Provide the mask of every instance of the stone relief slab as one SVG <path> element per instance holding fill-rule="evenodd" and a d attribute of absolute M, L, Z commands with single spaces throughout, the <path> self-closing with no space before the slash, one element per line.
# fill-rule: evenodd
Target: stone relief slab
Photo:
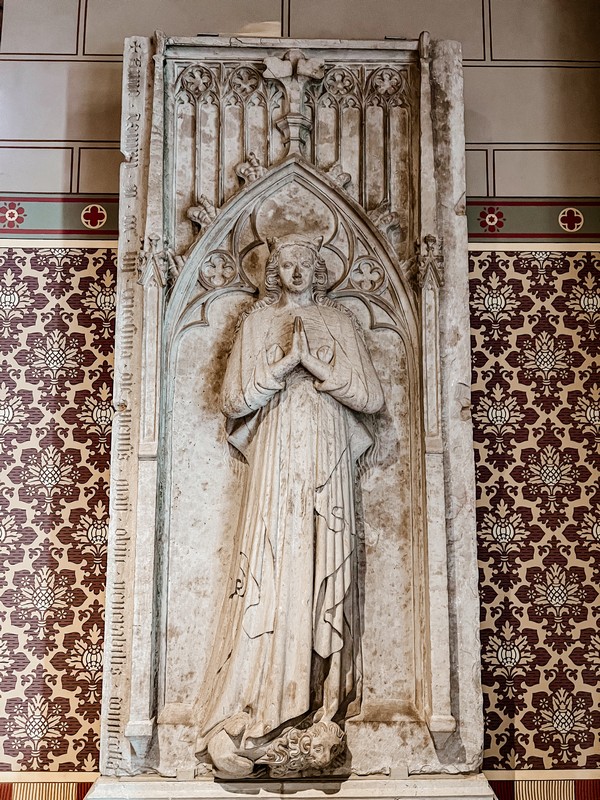
<path fill-rule="evenodd" d="M 466 235 L 460 51 L 454 42 L 362 42 L 168 38 L 126 40 L 123 149 L 115 438 L 111 498 L 113 559 L 109 576 L 107 658 L 102 739 L 102 773 L 118 777 L 147 774 L 198 780 L 389 777 L 478 771 L 482 744 L 469 364 Z"/>

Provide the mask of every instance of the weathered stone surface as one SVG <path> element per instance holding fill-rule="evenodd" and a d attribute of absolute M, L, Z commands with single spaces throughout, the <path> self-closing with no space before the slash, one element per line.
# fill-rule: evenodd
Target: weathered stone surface
<path fill-rule="evenodd" d="M 94 790 L 95 797 L 218 796 L 222 791 L 208 776 L 247 778 L 262 792 L 264 777 L 329 777 L 334 783 L 305 789 L 312 798 L 324 791 L 386 797 L 491 797 L 483 779 L 441 776 L 478 771 L 482 741 L 471 424 L 468 415 L 469 337 L 460 54 L 456 43 L 432 43 L 425 33 L 418 42 L 359 42 L 238 39 L 130 39 L 126 44 L 119 301 L 116 440 L 112 469 L 112 539 L 101 772 L 118 777 L 155 773 L 197 781 L 103 780 Z M 390 781 L 390 777 L 420 775 L 416 780 Z M 370 780 L 343 782 L 353 774 Z"/>
<path fill-rule="evenodd" d="M 224 798 L 243 798 L 250 794 L 254 797 L 280 799 L 292 795 L 302 800 L 318 800 L 333 795 L 344 800 L 367 800 L 372 797 L 378 800 L 393 800 L 397 798 L 418 798 L 424 800 L 493 800 L 494 794 L 484 776 L 467 776 L 403 779 L 353 779 L 342 781 L 299 783 L 276 781 L 258 786 L 256 781 L 228 783 L 203 779 L 197 780 L 165 780 L 142 776 L 137 780 L 106 778 L 100 778 L 92 789 L 92 796 L 103 797 L 107 800 L 130 800 L 134 798 L 144 798 L 148 800 L 220 800 Z"/>
<path fill-rule="evenodd" d="M 279 800 L 292 795 L 302 800 L 320 800 L 333 795 L 343 800 L 367 800 L 372 797 L 378 800 L 394 800 L 398 798 L 416 798 L 426 800 L 494 800 L 494 794 L 483 775 L 464 776 L 439 776 L 434 779 L 429 777 L 406 779 L 351 779 L 343 781 L 318 781 L 304 782 L 300 785 L 291 781 L 274 781 L 257 785 L 256 781 L 248 782 L 238 781 L 234 783 L 220 782 L 205 779 L 189 780 L 167 780 L 143 776 L 134 781 L 128 779 L 100 778 L 92 789 L 92 796 L 105 798 L 109 800 L 135 800 L 140 797 L 149 800 L 219 800 L 226 798 L 236 800 L 249 796 Z"/>

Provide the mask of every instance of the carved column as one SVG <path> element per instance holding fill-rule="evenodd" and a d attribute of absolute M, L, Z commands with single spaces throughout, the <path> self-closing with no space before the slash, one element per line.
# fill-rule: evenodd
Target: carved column
<path fill-rule="evenodd" d="M 147 754 L 155 723 L 156 690 L 153 665 L 156 654 L 156 635 L 155 614 L 157 602 L 156 559 L 156 543 L 159 529 L 157 513 L 158 491 L 158 467 L 157 463 L 159 430 L 161 371 L 161 347 L 164 292 L 167 282 L 167 259 L 162 247 L 162 170 L 153 170 L 148 191 L 150 200 L 146 210 L 146 246 L 141 256 L 139 282 L 143 289 L 141 353 L 142 357 L 137 480 L 137 508 L 133 591 L 134 595 L 131 661 L 131 681 L 129 715 L 124 731 L 139 758 Z M 150 158 L 162 162 L 162 104 L 156 101 L 163 93 L 163 40 L 159 39 L 154 60 L 154 97 L 152 125 L 149 148 Z"/>
<path fill-rule="evenodd" d="M 442 746 L 457 725 L 451 711 L 450 684 L 450 654 L 446 530 L 446 509 L 441 398 L 441 363 L 439 322 L 440 306 L 439 294 L 443 279 L 441 264 L 434 251 L 436 239 L 432 232 L 438 229 L 431 98 L 429 33 L 422 33 L 419 44 L 419 54 L 421 74 L 420 101 L 421 136 L 420 140 L 421 174 L 420 209 L 421 239 L 418 258 L 421 293 L 423 396 L 425 443 L 425 477 L 429 612 L 428 617 L 430 666 L 429 695 L 427 699 L 428 725 L 437 746 Z"/>

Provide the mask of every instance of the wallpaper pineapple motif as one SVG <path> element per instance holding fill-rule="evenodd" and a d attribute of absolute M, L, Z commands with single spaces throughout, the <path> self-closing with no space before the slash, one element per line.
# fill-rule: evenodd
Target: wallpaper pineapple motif
<path fill-rule="evenodd" d="M 471 296 L 474 376 L 473 412 L 476 446 L 483 672 L 486 713 L 485 767 L 505 769 L 591 768 L 600 767 L 600 633 L 598 628 L 600 573 L 600 254 L 536 253 L 473 253 L 471 260 Z"/>
<path fill-rule="evenodd" d="M 486 768 L 597 768 L 600 764 L 600 599 L 600 257 L 596 254 L 530 253 L 476 253 L 471 258 L 474 407 L 478 485 L 478 527 L 481 576 L 483 675 L 486 709 Z M 4 248 L 0 258 L 0 770 L 97 770 L 108 499 L 115 271 L 115 250 Z"/>
<path fill-rule="evenodd" d="M 10 249 L 0 251 L 0 638 L 0 770 L 95 770 L 98 762 L 104 592 L 108 514 L 108 488 L 115 294 L 115 251 L 87 249 Z"/>

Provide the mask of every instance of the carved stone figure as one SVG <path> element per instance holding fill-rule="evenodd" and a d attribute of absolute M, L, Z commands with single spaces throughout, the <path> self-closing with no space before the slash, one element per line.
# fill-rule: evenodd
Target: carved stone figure
<path fill-rule="evenodd" d="M 270 253 L 265 272 L 266 295 L 242 317 L 223 380 L 222 409 L 229 420 L 229 440 L 250 466 L 240 515 L 228 592 L 221 612 L 220 635 L 205 682 L 206 689 L 197 706 L 200 726 L 199 753 L 207 752 L 220 775 L 249 775 L 256 761 L 282 766 L 275 754 L 302 737 L 320 752 L 289 766 L 290 770 L 326 766 L 340 749 L 343 733 L 335 723 L 356 714 L 360 706 L 361 670 L 356 561 L 355 463 L 374 441 L 359 414 L 374 414 L 384 405 L 382 389 L 358 324 L 352 313 L 326 296 L 327 271 L 317 242 L 297 235 L 269 241 Z M 309 730 L 283 730 L 308 721 L 314 722 Z M 279 736 L 278 747 L 265 755 L 266 744 Z M 334 737 L 326 746 L 319 740 Z"/>

